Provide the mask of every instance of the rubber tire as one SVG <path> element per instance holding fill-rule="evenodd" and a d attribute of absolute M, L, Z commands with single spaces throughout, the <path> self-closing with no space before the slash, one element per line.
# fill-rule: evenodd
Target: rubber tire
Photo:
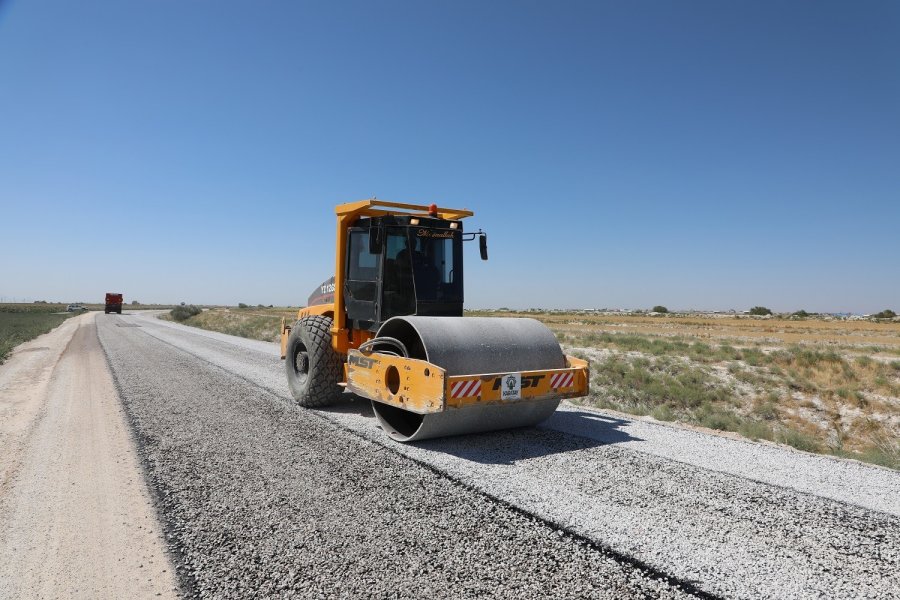
<path fill-rule="evenodd" d="M 288 383 L 292 395 L 298 405 L 309 408 L 325 407 L 334 403 L 340 396 L 344 389 L 338 385 L 343 377 L 343 358 L 331 346 L 331 333 L 332 319 L 324 316 L 310 316 L 299 320 L 293 325 L 288 339 L 285 365 Z M 306 351 L 306 373 L 304 378 L 303 365 L 297 366 L 297 354 Z"/>

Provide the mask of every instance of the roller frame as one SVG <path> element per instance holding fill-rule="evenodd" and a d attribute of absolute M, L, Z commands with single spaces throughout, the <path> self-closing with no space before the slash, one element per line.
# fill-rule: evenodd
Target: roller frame
<path fill-rule="evenodd" d="M 348 354 L 347 371 L 348 379 L 347 388 L 356 394 L 371 400 L 423 415 L 475 406 L 496 405 L 511 405 L 528 402 L 579 397 L 589 394 L 588 361 L 565 355 L 567 368 L 520 371 L 521 395 L 516 399 L 501 399 L 504 377 L 513 373 L 491 373 L 448 376 L 443 368 L 427 361 L 377 353 L 365 353 L 351 349 Z M 387 384 L 389 367 L 397 369 L 397 393 L 392 393 Z M 567 383 L 570 378 L 572 383 L 551 388 L 551 381 Z"/>

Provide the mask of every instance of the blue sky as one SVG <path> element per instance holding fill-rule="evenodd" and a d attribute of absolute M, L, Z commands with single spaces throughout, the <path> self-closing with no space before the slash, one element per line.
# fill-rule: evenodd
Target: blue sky
<path fill-rule="evenodd" d="M 0 297 L 98 302 L 108 289 L 145 302 L 300 304 L 333 269 L 334 204 L 370 197 L 474 209 L 468 227 L 488 230 L 492 260 L 480 262 L 474 245 L 467 250 L 467 305 L 471 307 L 651 307 L 725 309 L 763 304 L 777 310 L 870 311 L 900 307 L 900 4 L 893 2 L 354 2 L 0 1 Z"/>

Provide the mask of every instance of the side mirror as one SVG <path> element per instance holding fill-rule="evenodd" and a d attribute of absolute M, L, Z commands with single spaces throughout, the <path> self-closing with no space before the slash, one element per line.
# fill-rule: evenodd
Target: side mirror
<path fill-rule="evenodd" d="M 370 254 L 380 254 L 382 246 L 382 227 L 371 227 L 369 233 L 369 237 L 368 250 Z"/>
<path fill-rule="evenodd" d="M 479 245 L 480 255 L 482 260 L 488 260 L 487 243 L 487 239 L 486 234 L 482 234 L 479 238 Z"/>

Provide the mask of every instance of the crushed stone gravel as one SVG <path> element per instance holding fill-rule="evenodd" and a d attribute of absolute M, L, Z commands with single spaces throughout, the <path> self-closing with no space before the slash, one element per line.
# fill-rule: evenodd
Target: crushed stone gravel
<path fill-rule="evenodd" d="M 900 520 L 896 515 L 898 472 L 652 424 L 641 423 L 573 408 L 561 410 L 541 428 L 427 441 L 416 445 L 394 445 L 375 425 L 366 402 L 351 401 L 317 413 L 394 454 L 400 454 L 502 502 L 573 533 L 621 557 L 629 557 L 705 593 L 730 597 L 814 598 L 819 597 L 900 598 Z M 170 325 L 159 326 L 146 317 L 141 321 L 144 334 L 169 346 L 172 352 L 186 352 L 202 362 L 214 364 L 290 404 L 281 363 L 277 358 L 277 346 Z"/>
<path fill-rule="evenodd" d="M 145 334 L 140 328 L 120 328 L 98 318 L 100 338 L 139 444 L 187 593 L 201 597 L 475 597 L 488 596 L 518 598 L 569 597 L 609 598 L 686 597 L 692 589 L 627 561 L 423 467 L 385 447 L 366 440 L 310 412 L 298 410 L 261 387 Z"/>

